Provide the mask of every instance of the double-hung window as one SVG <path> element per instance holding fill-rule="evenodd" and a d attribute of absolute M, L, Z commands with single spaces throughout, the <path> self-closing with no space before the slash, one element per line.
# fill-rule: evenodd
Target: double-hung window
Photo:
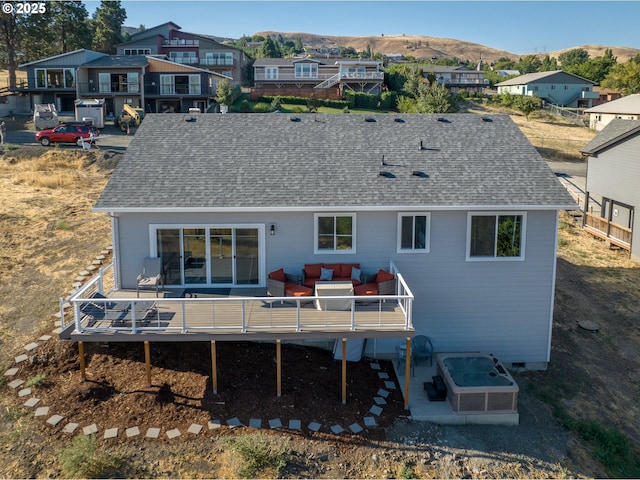
<path fill-rule="evenodd" d="M 473 212 L 468 214 L 467 260 L 524 260 L 524 243 L 526 223 L 526 212 Z"/>
<path fill-rule="evenodd" d="M 430 213 L 398 213 L 398 236 L 397 253 L 406 253 L 415 252 L 428 253 L 430 246 Z"/>
<path fill-rule="evenodd" d="M 314 234 L 315 240 L 314 253 L 356 253 L 356 214 L 315 214 L 314 219 Z"/>

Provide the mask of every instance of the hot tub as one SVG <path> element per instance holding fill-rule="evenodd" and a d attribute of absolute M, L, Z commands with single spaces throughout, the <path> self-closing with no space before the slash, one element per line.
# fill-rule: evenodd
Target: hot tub
<path fill-rule="evenodd" d="M 442 377 L 447 388 L 447 398 L 453 411 L 460 413 L 513 413 L 517 411 L 518 386 L 504 366 L 492 354 L 476 353 L 441 353 L 436 355 L 438 368 L 438 372 Z"/>

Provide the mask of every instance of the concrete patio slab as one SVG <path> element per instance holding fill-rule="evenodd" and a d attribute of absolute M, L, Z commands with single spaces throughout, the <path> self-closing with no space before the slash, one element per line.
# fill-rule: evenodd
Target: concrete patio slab
<path fill-rule="evenodd" d="M 309 430 L 311 430 L 315 432 L 317 432 L 320 430 L 321 426 L 321 424 L 316 422 L 311 422 L 308 426 Z"/>
<path fill-rule="evenodd" d="M 148 438 L 156 439 L 160 437 L 159 436 L 161 430 L 160 428 L 150 427 L 147 431 L 145 436 Z"/>
<path fill-rule="evenodd" d="M 344 432 L 344 428 L 343 428 L 339 425 L 337 424 L 330 427 L 331 432 L 335 434 L 340 434 Z"/>
<path fill-rule="evenodd" d="M 11 377 L 15 376 L 18 373 L 19 369 L 20 368 L 14 367 L 12 368 L 11 368 L 6 371 L 5 370 L 4 376 Z"/>
<path fill-rule="evenodd" d="M 31 408 L 36 406 L 40 401 L 40 399 L 35 397 L 33 397 L 29 399 L 23 404 L 26 407 Z"/>
<path fill-rule="evenodd" d="M 166 432 L 166 434 L 169 439 L 173 439 L 176 438 L 181 435 L 180 431 L 176 428 L 177 429 L 172 429 Z"/>
<path fill-rule="evenodd" d="M 63 419 L 64 417 L 60 415 L 56 414 L 54 415 L 51 416 L 51 417 L 47 419 L 46 423 L 51 425 L 54 426 L 58 425 Z"/>
<path fill-rule="evenodd" d="M 237 417 L 233 417 L 233 418 L 227 420 L 227 425 L 233 428 L 238 427 L 243 425 Z"/>
<path fill-rule="evenodd" d="M 83 433 L 86 435 L 96 434 L 98 432 L 98 428 L 96 424 L 91 424 L 91 425 L 83 427 Z"/>
<path fill-rule="evenodd" d="M 41 407 L 38 407 L 35 412 L 34 415 L 36 417 L 44 416 L 48 415 L 50 408 L 51 407 L 45 406 Z"/>
<path fill-rule="evenodd" d="M 208 423 L 208 427 L 210 430 L 215 429 L 221 428 L 221 421 L 219 420 L 210 420 Z"/>
<path fill-rule="evenodd" d="M 261 419 L 259 419 L 251 418 L 249 421 L 249 427 L 254 428 L 260 429 L 262 427 L 262 423 Z"/>
<path fill-rule="evenodd" d="M 134 426 L 136 427 L 131 427 L 126 429 L 125 432 L 126 437 L 129 438 L 140 435 L 141 432 L 140 431 L 138 426 Z"/>
<path fill-rule="evenodd" d="M 383 408 L 376 405 L 373 405 L 370 409 L 369 411 L 374 415 L 378 416 L 382 413 L 383 409 Z"/>
<path fill-rule="evenodd" d="M 375 418 L 370 416 L 365 416 L 363 420 L 366 427 L 373 427 L 377 426 L 377 424 Z"/>
<path fill-rule="evenodd" d="M 19 397 L 23 397 L 31 394 L 32 392 L 31 388 L 24 388 L 19 391 L 18 394 Z"/>
<path fill-rule="evenodd" d="M 374 370 L 380 370 L 381 368 L 379 363 L 373 362 L 374 363 L 370 363 L 370 367 Z"/>
<path fill-rule="evenodd" d="M 299 420 L 290 420 L 288 426 L 289 429 L 294 430 L 301 430 L 302 426 L 301 421 Z"/>
<path fill-rule="evenodd" d="M 359 433 L 363 431 L 364 430 L 358 423 L 354 423 L 350 425 L 349 426 L 348 428 L 354 433 Z"/>
<path fill-rule="evenodd" d="M 103 437 L 103 439 L 106 439 L 117 438 L 118 434 L 118 428 L 116 427 L 112 427 L 114 428 L 109 428 L 105 430 Z"/>
<path fill-rule="evenodd" d="M 377 393 L 377 395 L 382 397 L 386 399 L 390 394 L 391 393 L 386 390 L 382 389 L 379 389 Z"/>
<path fill-rule="evenodd" d="M 274 419 L 271 419 L 268 421 L 269 425 L 269 427 L 273 429 L 280 428 L 283 426 L 281 420 L 278 418 Z"/>
<path fill-rule="evenodd" d="M 9 387 L 15 390 L 24 384 L 24 380 L 19 379 L 15 379 L 17 380 L 14 380 L 8 384 Z"/>
<path fill-rule="evenodd" d="M 382 405 L 387 404 L 386 400 L 382 397 L 374 397 L 374 402 L 378 405 Z"/>

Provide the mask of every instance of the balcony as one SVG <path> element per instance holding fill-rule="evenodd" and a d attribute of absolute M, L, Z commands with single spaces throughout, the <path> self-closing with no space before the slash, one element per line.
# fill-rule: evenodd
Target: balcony
<path fill-rule="evenodd" d="M 169 57 L 169 60 L 175 63 L 187 65 L 198 65 L 199 63 L 199 57 Z"/>
<path fill-rule="evenodd" d="M 79 83 L 78 86 L 80 95 L 95 94 L 140 94 L 141 92 L 140 84 L 137 82 L 114 82 L 108 83 L 90 82 L 88 83 Z"/>
<path fill-rule="evenodd" d="M 606 240 L 612 244 L 617 246 L 625 250 L 630 251 L 632 238 L 632 230 L 614 223 L 601 216 L 586 212 L 585 215 L 584 229 L 593 235 Z"/>
<path fill-rule="evenodd" d="M 113 289 L 113 266 L 109 265 L 68 299 L 61 301 L 62 338 L 77 341 L 149 341 L 155 338 L 164 341 L 249 340 L 378 337 L 403 338 L 413 331 L 411 312 L 413 296 L 401 274 L 397 272 L 397 290 L 395 295 L 353 296 L 268 297 L 264 289 L 241 288 L 233 289 L 229 295 L 198 293 L 196 298 L 181 297 L 182 290 L 171 291 L 158 299 L 153 291 L 145 292 L 138 298 L 135 291 Z M 329 302 L 333 300 L 350 305 L 345 310 L 317 309 L 317 302 Z"/>
<path fill-rule="evenodd" d="M 145 84 L 144 91 L 146 96 L 215 96 L 216 93 L 215 88 L 211 87 L 200 86 L 200 88 L 192 87 L 191 88 L 187 85 L 161 85 L 157 84 Z"/>
<path fill-rule="evenodd" d="M 199 40 L 195 39 L 166 39 L 162 41 L 162 46 L 169 47 L 195 46 L 199 46 Z"/>
<path fill-rule="evenodd" d="M 226 66 L 233 67 L 234 63 L 233 59 L 230 60 L 222 58 L 202 58 L 201 61 L 200 65 L 205 66 Z"/>

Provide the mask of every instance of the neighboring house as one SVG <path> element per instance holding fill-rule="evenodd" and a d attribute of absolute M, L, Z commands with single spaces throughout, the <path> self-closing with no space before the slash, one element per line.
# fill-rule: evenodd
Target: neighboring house
<path fill-rule="evenodd" d="M 117 117 L 126 103 L 132 106 L 140 106 L 147 112 L 188 112 L 190 108 L 199 108 L 203 113 L 211 105 L 216 93 L 217 82 L 226 77 L 208 70 L 173 62 L 157 57 L 141 55 L 106 55 L 81 65 L 77 69 L 78 83 L 78 98 L 105 98 L 108 113 L 112 113 Z"/>
<path fill-rule="evenodd" d="M 501 76 L 505 76 L 505 77 L 509 76 L 520 75 L 520 74 L 519 70 L 501 69 L 493 71 Z"/>
<path fill-rule="evenodd" d="M 636 120 L 640 120 L 640 94 L 633 94 L 587 109 L 584 113 L 589 115 L 589 127 L 594 130 L 599 131 L 603 130 L 613 119 Z"/>
<path fill-rule="evenodd" d="M 344 90 L 377 94 L 382 91 L 384 80 L 384 74 L 382 70 L 382 62 L 363 59 L 277 58 L 261 58 L 254 61 L 254 87 L 251 92 L 251 98 L 254 99 L 262 95 L 278 95 L 307 96 L 314 95 L 321 98 L 341 99 Z"/>
<path fill-rule="evenodd" d="M 593 90 L 598 93 L 599 97 L 598 99 L 593 100 L 593 107 L 621 98 L 623 96 L 620 92 L 609 89 L 599 88 L 601 87 L 597 87 Z"/>
<path fill-rule="evenodd" d="M 464 66 L 452 67 L 432 65 L 422 67 L 423 73 L 423 77 L 430 82 L 434 81 L 441 85 L 445 86 L 451 94 L 456 94 L 461 90 L 477 93 L 482 92 L 484 87 L 489 85 L 489 81 L 484 78 L 484 72 L 480 69 L 475 70 Z"/>
<path fill-rule="evenodd" d="M 606 239 L 609 243 L 629 251 L 632 260 L 640 263 L 640 238 L 633 235 L 634 229 L 635 208 L 640 205 L 640 124 L 638 120 L 612 119 L 603 130 L 582 149 L 582 154 L 588 157 L 587 170 L 584 224 L 585 229 L 598 237 Z"/>
<path fill-rule="evenodd" d="M 29 95 L 31 108 L 33 110 L 35 104 L 54 104 L 59 112 L 74 112 L 74 101 L 78 98 L 77 91 L 77 81 L 76 76 L 78 66 L 96 59 L 108 56 L 102 53 L 84 49 L 81 49 L 19 65 L 20 69 L 26 72 L 26 82 L 19 85 L 16 91 Z"/>
<path fill-rule="evenodd" d="M 599 94 L 593 91 L 594 87 L 597 83 L 579 76 L 561 70 L 526 74 L 496 84 L 498 94 L 507 93 L 514 95 L 522 95 L 535 96 L 552 104 L 565 107 L 588 108 L 592 106 L 593 99 L 599 98 Z"/>
<path fill-rule="evenodd" d="M 216 73 L 232 78 L 231 83 L 243 86 L 249 84 L 248 74 L 251 58 L 240 49 L 220 43 L 210 36 L 190 33 L 181 31 L 181 27 L 172 22 L 168 22 L 133 34 L 127 42 L 117 45 L 117 54 L 122 55 L 163 55 L 173 62 L 209 70 Z"/>
<path fill-rule="evenodd" d="M 554 300 L 558 211 L 578 207 L 537 152 L 507 115 L 284 115 L 262 114 L 193 115 L 151 114 L 146 117 L 93 210 L 108 214 L 112 221 L 115 289 L 135 290 L 145 257 L 160 257 L 164 265 L 164 289 L 179 297 L 184 291 L 232 289 L 230 298 L 174 298 L 153 300 L 159 305 L 148 324 L 120 328 L 93 322 L 84 324 L 81 313 L 89 286 L 70 299 L 76 307 L 76 324 L 66 335 L 74 341 L 193 341 L 282 339 L 304 341 L 325 338 L 367 338 L 365 355 L 385 358 L 395 355 L 395 347 L 413 334 L 428 334 L 438 352 L 491 351 L 506 363 L 530 369 L 543 369 L 549 363 Z M 353 312 L 318 312 L 312 305 L 297 307 L 263 299 L 268 273 L 284 267 L 285 273 L 301 275 L 304 264 L 358 264 L 365 274 L 387 269 L 396 275 L 396 294 L 364 306 L 357 303 Z M 386 319 L 391 310 L 401 317 L 398 324 Z M 365 310 L 375 319 L 363 325 Z M 314 314 L 323 314 L 316 323 L 308 323 Z M 347 302 L 368 300 L 362 297 L 347 297 Z M 204 317 L 197 315 L 199 306 L 206 309 Z M 258 314 L 264 323 L 252 323 Z"/>

